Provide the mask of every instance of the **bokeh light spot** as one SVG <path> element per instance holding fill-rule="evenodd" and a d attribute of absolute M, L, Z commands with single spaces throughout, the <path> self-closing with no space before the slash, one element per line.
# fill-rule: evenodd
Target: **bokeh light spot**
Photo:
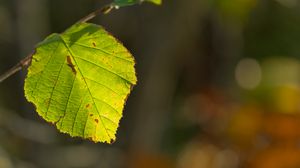
<path fill-rule="evenodd" d="M 236 67 L 235 72 L 235 78 L 239 86 L 245 89 L 253 89 L 257 87 L 261 81 L 262 76 L 262 72 L 261 67 L 258 62 L 254 59 L 249 58 L 245 58 L 245 59 L 240 60 Z"/>

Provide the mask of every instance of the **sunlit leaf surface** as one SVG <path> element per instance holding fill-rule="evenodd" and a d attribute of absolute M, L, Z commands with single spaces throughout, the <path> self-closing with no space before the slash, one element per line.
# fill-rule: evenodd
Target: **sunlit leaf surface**
<path fill-rule="evenodd" d="M 110 143 L 115 141 L 117 128 L 118 128 L 125 102 L 133 86 L 137 81 L 134 67 L 135 63 L 134 58 L 123 45 L 101 27 L 97 25 L 88 23 L 81 23 L 73 26 L 61 34 L 52 34 L 37 46 L 36 52 L 33 56 L 32 63 L 29 68 L 27 77 L 25 81 L 25 94 L 27 99 L 34 104 L 39 115 L 47 121 L 53 123 L 61 132 L 69 134 L 73 137 L 80 137 L 97 142 L 105 142 Z"/>

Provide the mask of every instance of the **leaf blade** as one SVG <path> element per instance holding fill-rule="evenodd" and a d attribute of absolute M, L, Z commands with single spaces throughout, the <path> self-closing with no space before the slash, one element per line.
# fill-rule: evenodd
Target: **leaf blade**
<path fill-rule="evenodd" d="M 39 44 L 33 57 L 32 63 L 29 68 L 27 77 L 25 81 L 25 95 L 27 99 L 35 105 L 39 115 L 49 122 L 54 123 L 59 130 L 72 136 L 77 136 L 92 140 L 96 142 L 105 142 L 109 143 L 115 140 L 115 136 L 122 114 L 126 98 L 137 81 L 134 67 L 135 63 L 134 59 L 127 49 L 101 27 L 90 23 L 81 23 L 73 26 L 61 35 L 55 34 L 49 36 L 46 40 Z"/>

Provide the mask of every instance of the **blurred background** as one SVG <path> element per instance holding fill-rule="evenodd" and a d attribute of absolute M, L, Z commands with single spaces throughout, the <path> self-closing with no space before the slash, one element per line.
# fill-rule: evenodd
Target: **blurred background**
<path fill-rule="evenodd" d="M 124 43 L 136 58 L 136 66 L 139 82 L 128 99 L 117 135 L 117 141 L 111 145 L 90 142 L 59 133 L 55 127 L 42 120 L 34 110 L 33 106 L 25 100 L 23 90 L 24 79 L 26 74 L 25 70 L 0 84 L 0 168 L 300 168 L 300 162 L 300 0 L 163 0 L 163 6 L 156 6 L 149 3 L 120 9 L 109 14 L 97 17 L 92 22 L 102 25 Z M 111 1 L 105 0 L 0 0 L 0 73 L 4 72 L 32 51 L 35 45 L 52 32 L 62 32 L 76 21 L 92 11 Z"/>

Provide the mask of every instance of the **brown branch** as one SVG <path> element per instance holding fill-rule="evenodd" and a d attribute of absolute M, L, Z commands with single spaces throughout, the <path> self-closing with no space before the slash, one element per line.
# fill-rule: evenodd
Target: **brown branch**
<path fill-rule="evenodd" d="M 28 67 L 30 64 L 32 59 L 32 55 L 34 54 L 30 54 L 22 60 L 16 65 L 9 70 L 7 72 L 0 76 L 0 83 L 2 82 L 16 73 L 21 70 Z M 117 8 L 113 3 L 108 5 L 107 5 L 93 12 L 79 20 L 77 23 L 83 23 L 88 21 L 94 18 L 98 15 L 103 14 L 107 14 L 112 11 L 112 10 Z"/>
<path fill-rule="evenodd" d="M 113 4 L 108 4 L 110 5 L 107 5 L 89 14 L 78 21 L 77 23 L 84 23 L 94 18 L 98 15 L 103 14 L 107 14 L 112 11 L 112 10 L 116 8 L 117 7 Z"/>
<path fill-rule="evenodd" d="M 32 57 L 34 53 L 32 53 L 26 57 L 22 60 L 16 65 L 9 70 L 7 72 L 0 76 L 0 83 L 7 79 L 8 78 L 24 68 L 28 67 L 30 65 L 32 58 Z"/>

